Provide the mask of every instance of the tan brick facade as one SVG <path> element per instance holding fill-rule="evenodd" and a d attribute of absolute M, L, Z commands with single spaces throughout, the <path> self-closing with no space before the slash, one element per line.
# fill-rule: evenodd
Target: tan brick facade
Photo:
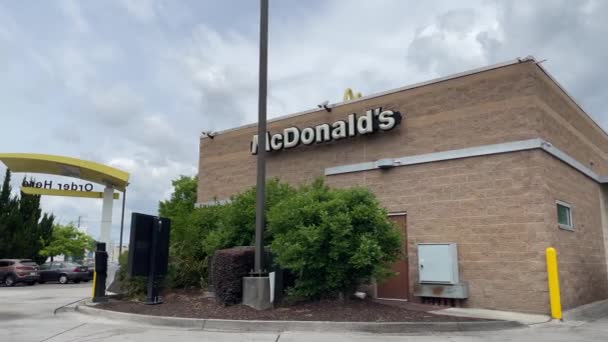
<path fill-rule="evenodd" d="M 601 188 L 598 184 L 552 157 L 544 155 L 545 162 L 543 179 L 547 190 L 545 217 L 547 223 L 548 241 L 558 252 L 562 300 L 562 305 L 565 309 L 591 302 L 600 298 L 608 298 L 608 286 L 607 282 L 605 249 L 602 225 L 602 217 Z M 558 228 L 555 200 L 560 200 L 571 204 L 574 226 L 574 232 Z"/>
<path fill-rule="evenodd" d="M 466 305 L 475 307 L 547 313 L 548 303 L 544 249 L 553 245 L 558 251 L 564 308 L 571 307 L 608 297 L 608 281 L 603 227 L 608 231 L 608 223 L 602 221 L 601 185 L 540 149 L 398 167 L 388 170 L 372 170 L 326 176 L 327 182 L 334 187 L 364 186 L 373 191 L 389 212 L 407 212 L 407 231 L 409 248 L 410 288 L 417 280 L 416 242 L 458 242 L 460 279 L 469 283 L 470 295 Z M 269 153 L 267 165 L 268 175 L 297 185 L 322 176 L 328 167 L 375 161 L 379 159 L 409 156 L 537 138 L 545 139 L 598 174 L 608 175 L 608 138 L 543 72 L 534 62 L 524 62 L 338 106 L 330 112 L 319 111 L 275 121 L 269 124 L 269 131 L 274 134 L 289 126 L 308 127 L 344 119 L 349 115 L 378 107 L 401 112 L 404 121 L 395 130 Z M 219 134 L 213 139 L 201 138 L 198 201 L 203 202 L 225 199 L 255 184 L 255 158 L 249 153 L 249 144 L 257 127 L 245 127 Z M 557 227 L 555 200 L 567 201 L 573 206 L 575 232 L 565 231 Z"/>

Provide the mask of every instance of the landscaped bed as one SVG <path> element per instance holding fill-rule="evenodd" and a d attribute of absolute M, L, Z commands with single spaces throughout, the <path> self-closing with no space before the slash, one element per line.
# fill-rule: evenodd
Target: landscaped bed
<path fill-rule="evenodd" d="M 401 322 L 414 321 L 447 322 L 480 321 L 479 319 L 438 315 L 423 311 L 382 304 L 371 300 L 361 300 L 355 299 L 347 301 L 326 300 L 288 305 L 283 305 L 274 309 L 259 311 L 243 305 L 224 306 L 216 302 L 215 298 L 209 297 L 202 291 L 193 291 L 175 290 L 164 294 L 163 299 L 164 303 L 159 305 L 148 305 L 135 301 L 112 299 L 109 303 L 99 304 L 96 308 L 146 315 L 212 319 L 247 320 L 314 321 L 361 322 Z"/>

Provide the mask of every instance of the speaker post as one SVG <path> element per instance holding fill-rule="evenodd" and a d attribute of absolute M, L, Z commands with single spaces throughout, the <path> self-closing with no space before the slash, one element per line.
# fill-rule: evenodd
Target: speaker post
<path fill-rule="evenodd" d="M 132 214 L 130 234 L 130 244 L 128 264 L 128 272 L 129 276 L 139 276 L 148 277 L 147 290 L 146 298 L 144 304 L 154 305 L 163 303 L 159 294 L 159 288 L 161 279 L 167 274 L 168 268 L 171 220 L 167 218 L 133 212 Z"/>
<path fill-rule="evenodd" d="M 103 242 L 96 242 L 95 261 L 95 268 L 93 290 L 93 295 L 92 302 L 99 303 L 108 302 L 108 298 L 106 294 L 107 264 L 108 264 L 108 254 L 106 251 L 106 244 Z"/>
<path fill-rule="evenodd" d="M 162 302 L 158 294 L 158 283 L 156 273 L 157 248 L 159 233 L 163 230 L 162 221 L 160 218 L 155 218 L 152 229 L 152 241 L 150 255 L 150 264 L 148 277 L 147 294 L 146 301 L 143 303 L 147 305 L 152 305 L 161 304 Z"/>

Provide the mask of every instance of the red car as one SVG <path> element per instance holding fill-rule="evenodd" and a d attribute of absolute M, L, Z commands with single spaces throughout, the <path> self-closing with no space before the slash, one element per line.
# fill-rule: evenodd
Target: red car
<path fill-rule="evenodd" d="M 39 279 L 39 266 L 34 261 L 27 259 L 0 259 L 0 282 L 6 286 L 13 286 L 18 283 L 25 283 L 30 286 L 35 284 Z"/>

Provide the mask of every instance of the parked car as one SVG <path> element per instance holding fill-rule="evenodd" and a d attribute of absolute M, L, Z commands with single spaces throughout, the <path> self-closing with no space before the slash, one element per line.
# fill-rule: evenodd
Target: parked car
<path fill-rule="evenodd" d="M 88 268 L 89 275 L 90 279 L 92 279 L 94 278 L 95 266 L 95 262 L 94 260 L 92 261 L 88 261 L 83 264 L 85 266 Z"/>
<path fill-rule="evenodd" d="M 30 286 L 35 284 L 39 279 L 39 266 L 33 261 L 29 259 L 0 259 L 0 282 L 6 286 L 13 286 L 18 283 L 25 283 Z"/>
<path fill-rule="evenodd" d="M 42 284 L 46 282 L 52 282 L 56 281 L 62 284 L 66 284 L 70 281 L 76 283 L 87 282 L 91 279 L 87 267 L 71 262 L 48 262 L 40 266 L 40 270 L 39 272 L 40 276 L 38 281 Z"/>

